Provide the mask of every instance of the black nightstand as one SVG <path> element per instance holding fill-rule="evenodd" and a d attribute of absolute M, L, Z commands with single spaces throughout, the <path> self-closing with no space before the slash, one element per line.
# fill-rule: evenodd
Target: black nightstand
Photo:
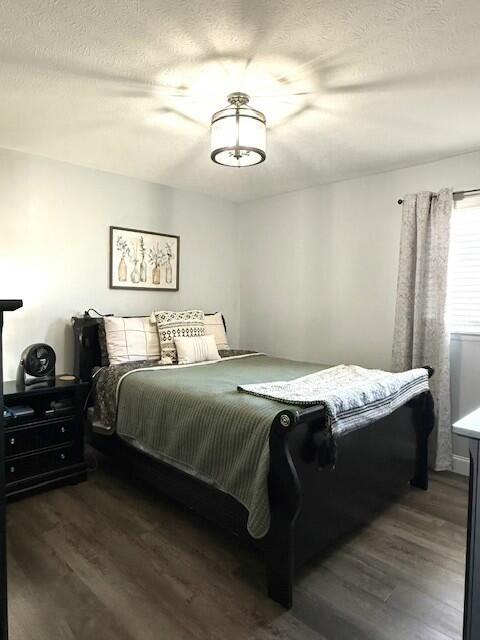
<path fill-rule="evenodd" d="M 79 482 L 85 480 L 87 475 L 84 457 L 83 426 L 83 407 L 89 384 L 78 381 L 62 381 L 57 377 L 51 386 L 39 385 L 18 389 L 15 381 L 3 382 L 4 403 L 6 409 L 13 407 L 29 407 L 34 411 L 29 415 L 5 418 L 4 425 L 6 496 L 8 501 L 42 490 Z"/>

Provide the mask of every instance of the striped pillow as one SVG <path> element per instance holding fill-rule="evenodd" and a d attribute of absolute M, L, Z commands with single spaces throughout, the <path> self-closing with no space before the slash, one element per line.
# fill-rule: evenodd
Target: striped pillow
<path fill-rule="evenodd" d="M 125 318 L 119 317 L 104 317 L 104 323 L 107 351 L 110 365 L 119 364 L 127 362 L 142 360 L 160 360 L 160 345 L 156 328 L 150 324 L 148 317 Z"/>
<path fill-rule="evenodd" d="M 214 336 L 209 334 L 209 336 L 176 338 L 174 339 L 178 360 L 178 364 L 190 364 L 207 361 L 216 361 L 221 359 L 218 352 Z"/>

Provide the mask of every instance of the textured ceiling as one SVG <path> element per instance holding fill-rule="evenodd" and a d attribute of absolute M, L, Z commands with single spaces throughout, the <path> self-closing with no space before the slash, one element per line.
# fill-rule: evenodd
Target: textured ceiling
<path fill-rule="evenodd" d="M 266 0 L 1 0 L 0 5 L 0 146 L 11 148 L 240 201 L 452 155 L 480 148 L 480 3 L 476 0 Z M 255 96 L 250 103 L 265 112 L 269 124 L 267 161 L 260 166 L 240 169 L 215 166 L 209 158 L 209 119 L 212 112 L 225 105 L 227 93 L 238 89 Z"/>

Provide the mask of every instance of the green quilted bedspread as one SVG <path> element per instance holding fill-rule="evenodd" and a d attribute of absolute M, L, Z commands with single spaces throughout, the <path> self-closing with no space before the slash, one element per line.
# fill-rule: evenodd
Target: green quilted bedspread
<path fill-rule="evenodd" d="M 238 392 L 237 385 L 278 380 L 289 380 L 323 369 L 321 365 L 274 358 L 263 355 L 252 355 L 233 359 L 225 359 L 216 363 L 185 368 L 153 369 L 132 372 L 123 378 L 119 388 L 116 430 L 118 434 L 151 454 L 196 476 L 234 497 L 248 509 L 248 531 L 255 538 L 263 537 L 268 531 L 270 522 L 267 482 L 269 467 L 269 433 L 273 418 L 286 406 L 278 402 Z"/>

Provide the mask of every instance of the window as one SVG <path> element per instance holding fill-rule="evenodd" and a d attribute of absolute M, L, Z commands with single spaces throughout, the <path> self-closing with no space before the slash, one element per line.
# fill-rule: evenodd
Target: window
<path fill-rule="evenodd" d="M 469 206 L 463 201 L 456 202 L 452 216 L 449 263 L 448 302 L 448 320 L 451 333 L 480 333 L 480 202 L 473 204 L 471 200 Z"/>

